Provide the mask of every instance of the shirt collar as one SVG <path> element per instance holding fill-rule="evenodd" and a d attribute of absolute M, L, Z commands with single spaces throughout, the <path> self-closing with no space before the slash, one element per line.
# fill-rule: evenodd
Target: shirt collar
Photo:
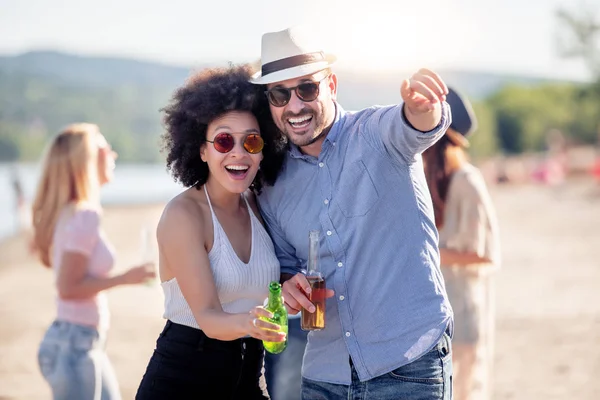
<path fill-rule="evenodd" d="M 337 123 L 345 116 L 346 112 L 338 102 L 334 102 L 336 109 L 336 115 L 334 121 L 330 130 L 326 137 L 325 142 L 335 143 L 336 142 L 341 130 L 341 124 Z"/>

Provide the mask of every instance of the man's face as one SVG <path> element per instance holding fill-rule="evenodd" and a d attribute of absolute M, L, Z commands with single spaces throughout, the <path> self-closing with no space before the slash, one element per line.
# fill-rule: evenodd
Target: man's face
<path fill-rule="evenodd" d="M 306 146 L 314 143 L 331 123 L 335 117 L 335 110 L 334 101 L 336 97 L 337 78 L 333 73 L 328 76 L 329 70 L 280 82 L 270 84 L 266 87 L 270 92 L 270 108 L 273 119 L 278 128 L 295 144 L 300 147 Z M 277 106 L 287 101 L 285 105 Z M 273 105 L 274 101 L 278 105 Z"/>

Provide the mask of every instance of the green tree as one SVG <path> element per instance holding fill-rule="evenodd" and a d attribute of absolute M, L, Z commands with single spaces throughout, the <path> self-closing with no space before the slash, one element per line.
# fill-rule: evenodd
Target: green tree
<path fill-rule="evenodd" d="M 558 9 L 556 13 L 561 34 L 558 39 L 558 46 L 560 54 L 566 58 L 580 58 L 586 63 L 587 67 L 593 75 L 595 80 L 600 80 L 600 21 L 598 17 L 597 9 L 593 9 L 591 6 L 583 4 L 578 10 L 568 10 L 564 8 Z"/>
<path fill-rule="evenodd" d="M 576 89 L 574 85 L 569 84 L 557 85 L 552 83 L 534 87 L 512 86 L 504 87 L 489 99 L 489 105 L 495 110 L 498 138 L 501 148 L 508 153 L 519 153 L 527 151 L 538 151 L 544 149 L 547 132 L 552 129 L 557 129 L 564 132 L 569 131 L 573 125 L 574 110 L 576 106 L 574 99 Z"/>
<path fill-rule="evenodd" d="M 594 83 L 580 88 L 576 96 L 578 107 L 574 110 L 575 118 L 571 127 L 573 131 L 580 133 L 585 142 L 594 142 L 600 133 L 600 16 L 598 8 L 594 9 L 590 6 L 582 4 L 580 8 L 576 10 L 558 9 L 556 14 L 561 30 L 561 35 L 558 40 L 558 46 L 561 56 L 568 58 L 579 58 L 583 60 L 591 73 Z"/>
<path fill-rule="evenodd" d="M 158 139 L 162 129 L 159 109 L 166 104 L 173 88 L 158 86 L 125 83 L 107 87 L 90 87 L 72 83 L 68 84 L 59 79 L 28 74 L 19 71 L 9 72 L 0 69 L 0 140 L 0 161 L 13 161 L 15 157 L 22 161 L 31 161 L 39 159 L 46 142 L 68 124 L 75 122 L 95 122 L 120 154 L 121 161 L 132 162 L 157 162 L 162 161 Z"/>
<path fill-rule="evenodd" d="M 473 159 L 490 157 L 498 152 L 499 145 L 498 143 L 496 117 L 495 113 L 488 103 L 484 102 L 478 102 L 473 104 L 474 112 L 477 118 L 478 124 L 477 129 L 469 139 L 471 144 L 469 152 Z"/>

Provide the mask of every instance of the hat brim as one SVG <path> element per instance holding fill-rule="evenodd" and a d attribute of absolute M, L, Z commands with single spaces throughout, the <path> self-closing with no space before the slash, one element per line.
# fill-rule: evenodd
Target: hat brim
<path fill-rule="evenodd" d="M 335 63 L 336 57 L 332 55 L 325 55 L 325 60 L 313 63 L 298 66 L 278 71 L 262 76 L 262 72 L 260 70 L 251 77 L 250 82 L 254 84 L 266 84 L 284 81 L 286 80 L 298 78 L 303 76 L 310 75 L 325 69 Z"/>
<path fill-rule="evenodd" d="M 456 145 L 464 148 L 468 148 L 470 146 L 470 142 L 469 141 L 466 137 L 450 128 L 448 128 L 446 132 L 447 137 Z"/>

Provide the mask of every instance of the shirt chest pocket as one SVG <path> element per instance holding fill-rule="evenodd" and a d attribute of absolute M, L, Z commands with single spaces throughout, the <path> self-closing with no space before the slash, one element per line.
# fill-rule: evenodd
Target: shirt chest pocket
<path fill-rule="evenodd" d="M 337 193 L 335 195 L 337 204 L 344 216 L 349 218 L 363 216 L 367 214 L 375 205 L 380 196 L 367 169 L 362 160 L 358 160 L 345 167 L 340 175 Z"/>

